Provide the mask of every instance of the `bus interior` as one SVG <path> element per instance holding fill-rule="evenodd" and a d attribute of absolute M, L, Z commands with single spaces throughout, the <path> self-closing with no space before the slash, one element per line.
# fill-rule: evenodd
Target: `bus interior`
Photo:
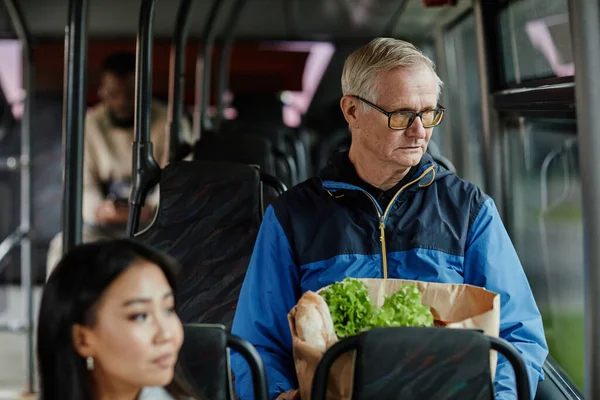
<path fill-rule="evenodd" d="M 193 259 L 218 263 L 221 269 L 190 285 L 196 295 L 181 312 L 184 322 L 229 323 L 233 315 L 236 297 L 220 298 L 211 286 L 226 281 L 224 289 L 236 294 L 244 272 L 237 267 L 248 262 L 264 209 L 285 191 L 315 174 L 337 150 L 349 147 L 351 136 L 339 107 L 341 70 L 348 54 L 377 36 L 394 37 L 412 42 L 434 61 L 445 86 L 440 101 L 448 110 L 443 124 L 436 128 L 428 150 L 435 160 L 482 189 L 494 199 L 524 268 L 543 318 L 550 352 L 536 399 L 579 399 L 600 397 L 600 298 L 593 293 L 600 283 L 600 253 L 594 250 L 600 230 L 600 216 L 595 209 L 600 191 L 600 171 L 592 165 L 600 146 L 600 133 L 593 119 L 600 100 L 595 66 L 600 65 L 600 7 L 597 1 L 577 0 L 258 0 L 2 0 L 0 16 L 0 398 L 36 393 L 34 327 L 46 274 L 46 259 L 51 240 L 61 231 L 64 250 L 82 242 L 81 171 L 85 110 L 99 101 L 97 90 L 102 62 L 110 54 L 121 51 L 136 52 L 136 131 L 132 149 L 134 173 L 126 234 L 162 248 L 185 265 Z M 209 184 L 217 193 L 195 211 L 193 224 L 180 208 L 183 203 L 161 211 L 149 228 L 139 225 L 139 213 L 149 191 L 161 181 L 161 196 L 179 192 L 191 197 Z M 152 98 L 169 107 L 169 165 L 161 170 L 152 156 L 148 126 Z M 187 144 L 182 140 L 181 119 L 190 124 L 195 143 Z M 229 228 L 215 239 L 214 234 L 225 220 Z M 187 227 L 174 223 L 185 219 Z M 183 159 L 199 162 L 190 166 Z"/>

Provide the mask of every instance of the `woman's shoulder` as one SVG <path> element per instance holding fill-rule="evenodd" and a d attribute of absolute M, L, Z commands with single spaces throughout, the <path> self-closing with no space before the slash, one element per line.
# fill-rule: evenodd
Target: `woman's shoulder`
<path fill-rule="evenodd" d="M 167 390 L 162 387 L 145 387 L 141 392 L 138 400 L 175 400 L 167 391 Z"/>

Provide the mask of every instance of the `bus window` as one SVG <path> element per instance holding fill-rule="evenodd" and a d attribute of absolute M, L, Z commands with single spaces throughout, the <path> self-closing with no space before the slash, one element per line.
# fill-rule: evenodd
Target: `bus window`
<path fill-rule="evenodd" d="M 446 76 L 452 78 L 446 79 L 446 101 L 449 107 L 447 133 L 443 140 L 453 140 L 452 146 L 453 152 L 450 158 L 455 163 L 460 176 L 483 188 L 484 184 L 484 170 L 482 154 L 481 131 L 482 131 L 479 76 L 477 66 L 477 51 L 474 18 L 472 12 L 456 25 L 444 33 L 444 49 L 446 64 Z"/>
<path fill-rule="evenodd" d="M 522 118 L 506 121 L 507 157 L 505 161 L 509 168 L 511 206 L 510 227 L 512 238 L 529 279 L 534 294 L 543 316 L 550 353 L 579 387 L 583 390 L 584 374 L 583 253 L 583 232 L 581 198 L 581 183 L 579 173 L 575 121 L 570 120 Z"/>
<path fill-rule="evenodd" d="M 521 0 L 510 3 L 500 14 L 500 23 L 505 75 L 506 83 L 519 83 L 530 79 L 570 76 L 574 75 L 574 68 L 571 47 L 571 38 L 569 26 L 567 0 Z"/>
<path fill-rule="evenodd" d="M 23 100 L 25 95 L 21 85 L 22 79 L 22 64 L 21 43 L 17 40 L 8 39 L 10 40 L 0 40 L 0 84 L 6 100 L 11 107 L 13 118 L 20 119 L 23 111 Z"/>

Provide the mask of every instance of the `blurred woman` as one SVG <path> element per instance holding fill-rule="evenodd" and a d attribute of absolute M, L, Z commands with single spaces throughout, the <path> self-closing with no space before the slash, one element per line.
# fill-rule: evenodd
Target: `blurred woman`
<path fill-rule="evenodd" d="M 179 350 L 183 340 L 183 326 L 175 311 L 176 264 L 168 258 L 138 243 L 126 240 L 113 240 L 86 244 L 74 249 L 63 258 L 49 277 L 42 297 L 38 330 L 38 353 L 41 393 L 42 400 L 83 400 L 192 399 L 187 384 L 175 375 Z"/>

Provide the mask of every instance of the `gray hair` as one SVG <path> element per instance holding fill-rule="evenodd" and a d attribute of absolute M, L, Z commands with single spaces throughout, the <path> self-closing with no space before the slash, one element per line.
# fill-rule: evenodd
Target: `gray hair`
<path fill-rule="evenodd" d="M 422 53 L 419 49 L 409 42 L 390 38 L 376 38 L 350 55 L 345 62 L 341 79 L 342 91 L 344 95 L 354 95 L 362 97 L 372 102 L 377 102 L 376 79 L 378 75 L 397 67 L 411 67 L 425 65 L 431 70 L 437 80 L 437 97 L 439 98 L 443 84 L 436 72 L 434 62 Z M 368 107 L 363 103 L 363 111 Z"/>

